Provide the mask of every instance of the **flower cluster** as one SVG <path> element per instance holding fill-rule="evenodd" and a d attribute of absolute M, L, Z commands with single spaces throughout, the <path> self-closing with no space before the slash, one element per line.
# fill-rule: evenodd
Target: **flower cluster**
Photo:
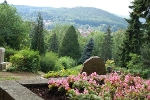
<path fill-rule="evenodd" d="M 57 87 L 58 91 L 62 91 L 63 89 L 63 93 L 65 91 L 68 96 L 73 99 L 83 96 L 89 96 L 92 94 L 93 97 L 101 98 L 105 99 L 120 100 L 129 100 L 127 99 L 134 100 L 150 100 L 150 80 L 148 80 L 146 81 L 139 77 L 134 77 L 129 74 L 127 75 L 122 75 L 124 74 L 119 75 L 116 73 L 111 73 L 110 75 L 106 76 L 99 75 L 96 73 L 95 72 L 88 76 L 87 75 L 84 71 L 83 73 L 76 76 L 69 76 L 69 77 L 56 80 L 53 79 L 49 80 L 48 85 L 49 83 L 49 88 L 50 90 L 54 88 L 55 87 Z"/>

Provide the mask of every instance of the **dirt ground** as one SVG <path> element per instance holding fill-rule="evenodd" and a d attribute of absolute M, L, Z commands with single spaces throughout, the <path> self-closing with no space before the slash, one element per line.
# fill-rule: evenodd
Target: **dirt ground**
<path fill-rule="evenodd" d="M 42 76 L 45 74 L 42 72 L 35 73 L 21 72 L 10 72 L 0 71 L 0 81 L 3 80 L 24 80 L 37 79 L 44 78 Z"/>

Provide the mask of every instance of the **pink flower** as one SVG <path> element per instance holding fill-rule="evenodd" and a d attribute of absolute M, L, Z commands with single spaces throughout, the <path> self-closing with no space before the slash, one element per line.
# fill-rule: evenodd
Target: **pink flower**
<path fill-rule="evenodd" d="M 97 77 L 99 75 L 95 72 L 94 72 L 89 76 L 92 77 Z"/>
<path fill-rule="evenodd" d="M 78 89 L 74 89 L 74 90 L 77 96 L 78 95 L 80 94 Z"/>
<path fill-rule="evenodd" d="M 56 80 L 52 79 L 48 81 L 48 84 L 52 84 L 56 82 L 54 81 Z"/>
<path fill-rule="evenodd" d="M 71 88 L 69 86 L 65 86 L 65 90 L 69 90 Z"/>
<path fill-rule="evenodd" d="M 150 95 L 149 96 L 148 94 L 147 99 L 150 100 Z"/>
<path fill-rule="evenodd" d="M 88 90 L 84 89 L 83 95 L 84 94 L 88 94 L 89 93 Z"/>
<path fill-rule="evenodd" d="M 82 73 L 83 76 L 87 76 L 87 73 L 85 72 Z"/>

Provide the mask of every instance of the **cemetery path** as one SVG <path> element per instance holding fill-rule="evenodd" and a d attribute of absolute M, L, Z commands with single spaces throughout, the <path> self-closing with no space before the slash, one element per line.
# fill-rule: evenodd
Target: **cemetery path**
<path fill-rule="evenodd" d="M 40 79 L 44 77 L 41 77 L 45 74 L 42 72 L 35 73 L 23 72 L 10 72 L 0 71 L 0 81 L 5 80 L 33 80 L 31 79 L 35 80 L 33 79 Z"/>

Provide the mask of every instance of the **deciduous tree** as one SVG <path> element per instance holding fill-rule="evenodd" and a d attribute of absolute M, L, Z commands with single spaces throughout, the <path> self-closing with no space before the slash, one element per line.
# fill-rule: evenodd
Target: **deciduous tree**
<path fill-rule="evenodd" d="M 21 49 L 20 45 L 22 44 L 22 41 L 24 41 L 28 35 L 28 30 L 25 28 L 27 27 L 25 23 L 18 14 L 16 8 L 12 6 L 9 5 L 6 0 L 3 2 L 5 3 L 0 4 L 0 42 L 1 40 L 0 46 L 8 46 L 14 49 L 19 49 L 17 50 Z"/>

